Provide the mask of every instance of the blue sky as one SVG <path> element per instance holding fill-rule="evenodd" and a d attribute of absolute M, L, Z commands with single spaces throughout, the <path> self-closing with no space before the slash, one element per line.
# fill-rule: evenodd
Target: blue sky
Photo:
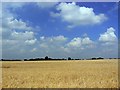
<path fill-rule="evenodd" d="M 101 3 L 93 2 L 67 2 L 62 3 L 52 2 L 48 2 L 16 3 L 10 2 L 12 3 L 4 3 L 6 2 L 2 3 L 2 25 L 3 35 L 3 58 L 8 58 L 12 59 L 17 58 L 23 59 L 21 58 L 29 58 L 44 57 L 47 55 L 54 58 L 66 58 L 69 56 L 73 58 L 84 58 L 99 57 L 99 56 L 107 58 L 112 57 L 117 57 L 117 53 L 118 47 L 117 49 L 118 29 L 118 3 L 112 2 L 99 2 Z"/>

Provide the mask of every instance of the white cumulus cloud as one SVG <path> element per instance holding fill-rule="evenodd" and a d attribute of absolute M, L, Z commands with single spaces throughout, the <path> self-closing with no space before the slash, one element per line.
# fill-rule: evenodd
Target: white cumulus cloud
<path fill-rule="evenodd" d="M 74 49 L 74 47 L 79 49 L 80 47 L 82 49 L 87 46 L 87 47 L 93 45 L 95 43 L 88 37 L 83 37 L 85 38 L 77 37 L 75 38 L 73 38 L 68 44 L 67 43 L 68 47 L 73 47 Z"/>
<path fill-rule="evenodd" d="M 41 35 L 40 40 L 45 41 L 47 40 L 49 42 L 63 42 L 67 40 L 67 38 L 62 35 L 58 35 L 60 36 L 47 37 L 42 36 Z"/>
<path fill-rule="evenodd" d="M 36 43 L 37 39 L 32 39 L 30 40 L 26 40 L 25 43 L 29 45 L 32 45 Z"/>
<path fill-rule="evenodd" d="M 107 45 L 108 44 L 109 45 L 110 44 L 114 44 L 117 40 L 117 36 L 115 34 L 115 29 L 113 27 L 109 27 L 111 28 L 108 28 L 106 32 L 102 34 L 100 34 L 99 41 L 102 42 Z"/>
<path fill-rule="evenodd" d="M 61 12 L 57 13 L 55 13 L 51 12 L 51 16 L 55 17 L 59 17 L 58 16 L 62 18 L 62 20 L 67 22 L 71 24 L 71 25 L 67 27 L 71 27 L 71 28 L 75 26 L 82 25 L 90 25 L 99 24 L 105 21 L 107 18 L 105 15 L 106 14 L 101 13 L 99 14 L 95 14 L 94 10 L 92 9 L 94 8 L 85 7 L 81 7 L 74 2 L 72 3 L 61 3 L 57 6 L 57 10 Z"/>
<path fill-rule="evenodd" d="M 31 27 L 25 22 L 20 19 L 21 20 L 18 20 L 12 17 L 7 17 L 3 19 L 4 21 L 3 22 L 3 26 L 4 28 L 8 28 L 12 30 L 17 30 L 15 29 L 20 30 L 32 30 L 34 28 Z"/>
<path fill-rule="evenodd" d="M 79 38 L 74 38 L 71 40 L 72 41 L 68 43 L 68 46 L 77 47 L 81 47 L 82 44 L 81 39 L 82 38 L 77 37 Z"/>
<path fill-rule="evenodd" d="M 20 40 L 26 40 L 34 38 L 34 32 L 30 31 L 30 32 L 27 31 L 23 32 L 19 32 L 13 31 L 15 32 L 12 32 L 11 36 L 13 39 Z"/>

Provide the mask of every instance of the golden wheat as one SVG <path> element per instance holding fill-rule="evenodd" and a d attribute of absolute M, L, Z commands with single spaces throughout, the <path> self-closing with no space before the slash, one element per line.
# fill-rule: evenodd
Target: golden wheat
<path fill-rule="evenodd" d="M 118 86 L 118 60 L 83 60 L 79 61 L 33 61 L 30 62 L 26 61 L 7 62 L 7 61 L 2 63 L 2 71 L 3 69 L 2 78 L 3 79 L 2 86 L 4 88 L 117 88 Z"/>

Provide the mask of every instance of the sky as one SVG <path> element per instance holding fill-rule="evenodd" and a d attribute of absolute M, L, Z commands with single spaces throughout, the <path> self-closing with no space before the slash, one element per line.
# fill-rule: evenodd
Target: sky
<path fill-rule="evenodd" d="M 30 2 L 3 2 L 2 5 L 2 17 L 0 17 L 2 20 L 2 26 L 0 29 L 1 32 L 2 30 L 2 58 L 7 59 L 14 59 L 35 58 L 39 58 L 43 57 L 48 56 L 52 58 L 65 58 L 69 57 L 74 58 L 90 58 L 95 57 L 114 58 L 118 57 L 118 3 L 114 2 L 98 2 L 100 3 L 94 2 Z"/>

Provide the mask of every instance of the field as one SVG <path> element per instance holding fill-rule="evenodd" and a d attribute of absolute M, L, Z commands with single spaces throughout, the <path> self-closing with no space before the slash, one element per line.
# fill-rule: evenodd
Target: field
<path fill-rule="evenodd" d="M 12 62 L 7 61 L 2 63 L 2 86 L 4 88 L 117 88 L 118 86 L 118 60 L 81 60 L 77 61 L 20 61 Z"/>

